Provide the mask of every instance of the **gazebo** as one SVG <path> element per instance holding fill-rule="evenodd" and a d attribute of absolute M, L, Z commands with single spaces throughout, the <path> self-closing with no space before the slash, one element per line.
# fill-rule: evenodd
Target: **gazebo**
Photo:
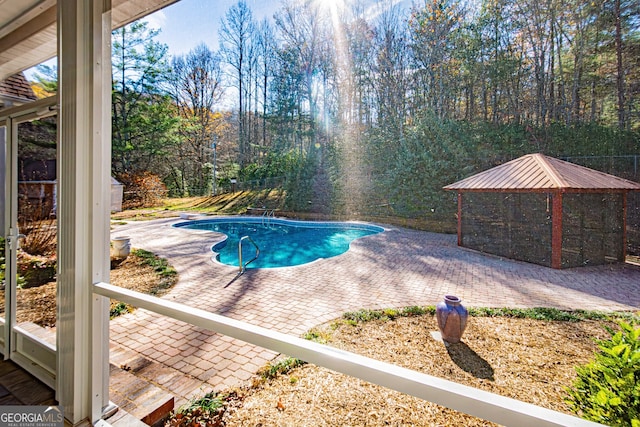
<path fill-rule="evenodd" d="M 628 191 L 640 191 L 640 183 L 631 181 L 541 154 L 529 154 L 444 187 L 458 193 L 458 245 L 488 253 L 559 269 L 588 265 L 597 265 L 624 261 L 626 254 L 626 217 L 627 195 Z"/>

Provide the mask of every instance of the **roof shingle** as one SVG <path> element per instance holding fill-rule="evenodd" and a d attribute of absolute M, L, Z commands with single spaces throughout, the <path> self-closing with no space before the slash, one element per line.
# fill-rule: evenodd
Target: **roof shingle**
<path fill-rule="evenodd" d="M 36 97 L 30 85 L 22 73 L 18 73 L 9 77 L 6 80 L 0 81 L 0 97 L 5 96 L 27 100 L 36 100 Z"/>

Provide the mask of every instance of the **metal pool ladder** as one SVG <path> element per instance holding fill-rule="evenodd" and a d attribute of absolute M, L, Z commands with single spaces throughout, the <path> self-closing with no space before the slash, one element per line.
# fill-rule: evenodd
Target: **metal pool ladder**
<path fill-rule="evenodd" d="M 271 222 L 275 217 L 275 209 L 265 209 L 265 210 L 262 216 L 262 225 L 267 227 L 270 226 Z"/>
<path fill-rule="evenodd" d="M 246 235 L 241 238 L 238 243 L 238 252 L 239 270 L 239 274 L 243 274 L 245 272 L 247 265 L 254 261 L 258 258 L 260 251 L 259 247 L 253 240 L 250 236 Z M 247 262 L 243 264 L 242 253 L 242 244 L 245 239 L 252 243 L 256 250 L 255 256 Z"/>

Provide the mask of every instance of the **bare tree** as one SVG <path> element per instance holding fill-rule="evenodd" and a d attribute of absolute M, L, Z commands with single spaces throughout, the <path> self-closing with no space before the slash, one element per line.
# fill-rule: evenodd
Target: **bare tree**
<path fill-rule="evenodd" d="M 247 81 L 250 77 L 248 70 L 252 59 L 250 54 L 255 33 L 255 23 L 252 11 L 244 0 L 240 1 L 229 9 L 222 20 L 219 32 L 221 54 L 224 61 L 231 66 L 234 71 L 233 82 L 238 91 L 238 132 L 239 162 L 242 167 L 247 160 L 247 154 L 250 144 L 249 138 L 250 133 L 247 124 L 248 99 L 247 92 L 251 90 L 251 85 Z"/>
<path fill-rule="evenodd" d="M 176 105 L 184 124 L 181 128 L 182 141 L 178 151 L 179 155 L 171 160 L 173 166 L 179 165 L 181 179 L 186 183 L 190 193 L 206 194 L 212 180 L 211 169 L 211 164 L 213 153 L 212 143 L 221 132 L 221 115 L 215 112 L 215 108 L 220 102 L 224 93 L 222 83 L 222 72 L 219 56 L 204 44 L 200 44 L 185 56 L 175 57 L 172 62 L 174 75 L 173 88 L 173 94 Z"/>
<path fill-rule="evenodd" d="M 413 6 L 409 23 L 412 39 L 411 47 L 416 67 L 414 87 L 416 95 L 414 102 L 416 108 L 420 109 L 424 103 L 440 117 L 444 117 L 448 114 L 452 97 L 451 91 L 453 82 L 452 77 L 455 71 L 455 65 L 452 61 L 452 54 L 455 48 L 455 42 L 464 12 L 460 3 L 456 0 L 427 0 L 422 7 Z"/>
<path fill-rule="evenodd" d="M 260 92 L 256 91 L 256 101 L 261 94 L 262 118 L 262 145 L 267 146 L 267 120 L 269 97 L 269 85 L 274 73 L 276 49 L 276 43 L 274 30 L 266 19 L 260 22 L 258 29 L 258 43 L 257 41 L 259 63 L 258 76 L 256 79 L 260 88 Z"/>
<path fill-rule="evenodd" d="M 409 70 L 408 34 L 403 23 L 405 18 L 399 5 L 384 7 L 379 17 L 375 27 L 374 47 L 375 51 L 374 61 L 371 62 L 372 76 L 374 83 L 377 99 L 377 120 L 381 123 L 396 128 L 399 136 L 402 132 L 402 127 L 406 120 Z"/>
<path fill-rule="evenodd" d="M 304 97 L 297 100 L 297 109 L 299 114 L 303 112 L 303 108 L 307 110 L 307 120 L 298 120 L 298 126 L 297 141 L 300 151 L 304 152 L 310 147 L 315 145 L 317 135 L 314 120 L 317 116 L 318 110 L 318 96 L 316 76 L 321 70 L 323 55 L 322 48 L 327 46 L 323 42 L 327 36 L 325 24 L 318 4 L 305 1 L 287 0 L 274 16 L 276 24 L 281 36 L 283 49 L 292 53 L 286 57 L 294 61 L 293 66 L 299 70 L 299 74 L 302 78 L 303 90 L 300 94 Z M 311 136 L 305 148 L 305 139 L 303 133 Z"/>

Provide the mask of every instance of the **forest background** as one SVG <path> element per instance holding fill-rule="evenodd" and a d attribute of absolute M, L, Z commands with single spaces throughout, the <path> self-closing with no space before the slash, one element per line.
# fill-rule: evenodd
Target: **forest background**
<path fill-rule="evenodd" d="M 379 1 L 380 13 L 371 19 L 361 4 L 306 0 L 283 0 L 272 19 L 257 20 L 247 3 L 241 0 L 227 10 L 220 22 L 218 50 L 203 43 L 184 55 L 169 56 L 167 46 L 156 41 L 159 32 L 140 20 L 113 32 L 112 173 L 126 186 L 125 194 L 135 206 L 139 191 L 178 197 L 217 194 L 234 189 L 278 188 L 284 190 L 284 209 L 341 215 L 383 213 L 406 218 L 429 216 L 454 220 L 456 195 L 442 191 L 442 186 L 520 156 L 539 152 L 640 181 L 640 3 L 634 0 L 482 0 L 474 7 L 457 0 L 425 0 L 406 6 Z M 42 97 L 56 91 L 56 68 L 42 65 L 35 76 L 34 88 Z M 224 107 L 231 96 L 235 108 Z"/>

